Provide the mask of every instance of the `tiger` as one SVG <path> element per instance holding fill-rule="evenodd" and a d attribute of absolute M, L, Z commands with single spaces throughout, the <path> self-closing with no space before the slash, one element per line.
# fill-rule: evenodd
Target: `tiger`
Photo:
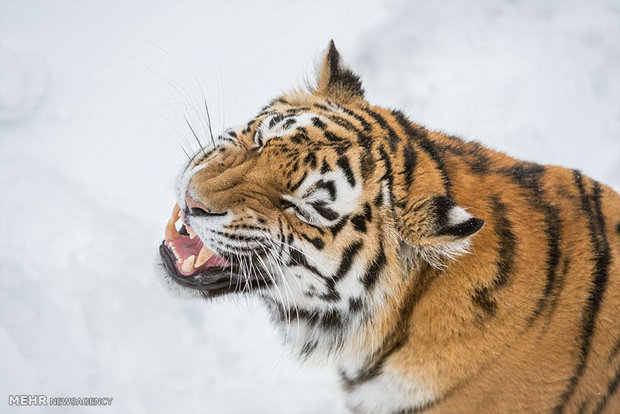
<path fill-rule="evenodd" d="M 168 282 L 206 300 L 228 294 L 251 295 L 260 298 L 289 349 L 301 362 L 314 361 L 336 369 L 346 407 L 353 413 L 620 413 L 620 198 L 618 193 L 577 170 L 519 160 L 475 142 L 428 129 L 410 120 L 402 111 L 375 106 L 366 101 L 360 77 L 347 66 L 331 40 L 318 67 L 316 83 L 278 96 L 243 126 L 228 129 L 196 151 L 178 177 L 175 188 L 176 202 L 159 249 Z"/>

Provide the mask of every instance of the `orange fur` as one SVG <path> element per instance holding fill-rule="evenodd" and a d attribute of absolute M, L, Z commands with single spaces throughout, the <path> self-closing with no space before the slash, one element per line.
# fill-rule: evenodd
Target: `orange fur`
<path fill-rule="evenodd" d="M 475 143 L 428 130 L 403 118 L 401 114 L 366 103 L 359 80 L 343 65 L 332 43 L 327 51 L 315 91 L 291 93 L 273 101 L 237 138 L 242 145 L 211 157 L 217 162 L 195 174 L 190 184 L 194 197 L 215 211 L 230 210 L 241 214 L 249 209 L 272 223 L 285 216 L 286 228 L 297 237 L 321 238 L 336 261 L 344 248 L 359 236 L 345 232 L 338 238 L 298 222 L 291 213 L 282 213 L 278 204 L 283 194 L 291 193 L 290 184 L 302 179 L 310 168 L 300 160 L 309 143 L 298 143 L 299 165 L 294 171 L 289 168 L 296 161 L 277 149 L 288 137 L 274 138 L 261 152 L 249 150 L 257 127 L 267 116 L 306 107 L 330 121 L 325 129 L 348 145 L 346 150 L 356 179 L 364 182 L 359 206 L 372 205 L 372 220 L 368 223 L 361 255 L 369 267 L 381 245 L 387 260 L 374 294 L 380 306 L 374 307 L 368 319 L 344 347 L 343 353 L 368 355 L 361 371 L 376 369 L 396 374 L 413 383 L 425 383 L 435 398 L 424 406 L 412 406 L 400 412 L 456 413 L 543 412 L 620 412 L 618 384 L 620 373 L 620 196 L 610 188 L 570 169 L 523 162 Z M 446 231 L 437 199 L 463 208 L 485 225 L 462 238 L 459 231 Z M 468 254 L 460 254 L 456 259 L 440 256 L 434 265 L 422 259 L 448 248 L 460 240 L 469 240 Z M 339 157 L 332 151 L 317 145 L 314 156 L 333 166 Z M 310 143 L 324 142 L 326 132 L 317 127 L 305 128 Z M 342 379 L 346 390 L 353 390 L 362 380 Z M 394 200 L 376 201 L 382 191 Z M 207 162 L 200 155 L 193 164 Z"/>

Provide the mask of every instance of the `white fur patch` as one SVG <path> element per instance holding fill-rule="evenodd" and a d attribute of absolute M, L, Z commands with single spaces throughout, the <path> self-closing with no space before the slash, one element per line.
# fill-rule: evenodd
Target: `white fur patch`
<path fill-rule="evenodd" d="M 292 203 L 300 209 L 308 213 L 309 219 L 301 215 L 297 214 L 301 220 L 311 222 L 311 224 L 327 226 L 331 225 L 341 217 L 355 211 L 358 207 L 358 202 L 361 192 L 361 186 L 357 181 L 355 187 L 350 186 L 344 174 L 341 170 L 338 170 L 325 173 L 316 172 L 309 174 L 294 195 L 284 195 L 283 198 Z M 311 203 L 316 202 L 320 195 L 324 195 L 324 205 L 337 213 L 339 217 L 335 220 L 329 220 L 317 213 L 311 205 Z M 336 193 L 335 199 L 331 201 L 326 190 L 311 191 L 311 187 L 321 180 L 326 181 L 333 181 L 335 185 Z"/>
<path fill-rule="evenodd" d="M 291 133 L 297 128 L 311 126 L 313 118 L 321 118 L 320 115 L 313 113 L 303 113 L 298 115 L 286 116 L 274 124 L 273 123 L 274 118 L 282 116 L 278 114 L 269 116 L 261 122 L 256 131 L 254 138 L 255 146 L 260 148 L 272 138 L 281 137 Z"/>
<path fill-rule="evenodd" d="M 439 269 L 443 268 L 448 260 L 457 260 L 459 256 L 470 253 L 471 242 L 469 238 L 465 238 L 450 244 L 435 246 L 412 246 L 415 253 L 423 260 L 435 268 Z"/>
<path fill-rule="evenodd" d="M 466 211 L 466 210 L 459 206 L 454 206 L 456 207 L 451 208 L 448 214 L 449 227 L 455 226 L 465 222 L 473 217 L 473 216 Z"/>

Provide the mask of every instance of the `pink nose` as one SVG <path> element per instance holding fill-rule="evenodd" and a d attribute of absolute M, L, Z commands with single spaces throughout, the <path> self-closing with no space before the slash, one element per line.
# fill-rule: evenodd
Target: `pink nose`
<path fill-rule="evenodd" d="M 192 198 L 189 194 L 186 194 L 186 203 L 192 212 L 200 214 L 208 213 L 209 209 L 203 204 L 198 202 Z"/>

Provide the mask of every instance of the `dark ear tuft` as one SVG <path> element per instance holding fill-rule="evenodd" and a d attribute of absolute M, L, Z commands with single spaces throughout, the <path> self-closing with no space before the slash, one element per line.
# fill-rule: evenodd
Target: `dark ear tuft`
<path fill-rule="evenodd" d="M 438 196 L 433 199 L 436 221 L 435 236 L 449 236 L 458 239 L 464 238 L 472 235 L 479 231 L 484 224 L 484 220 L 479 219 L 470 215 L 464 209 L 459 206 L 450 198 L 446 196 Z"/>
<path fill-rule="evenodd" d="M 418 249 L 418 253 L 433 266 L 441 267 L 443 263 L 443 257 L 452 258 L 466 252 L 469 244 L 469 238 L 481 230 L 485 222 L 481 219 L 474 217 L 454 202 L 451 198 L 444 195 L 437 195 L 429 197 L 425 197 L 415 200 L 406 208 L 402 212 L 399 225 L 399 230 L 402 238 L 411 245 Z"/>
<path fill-rule="evenodd" d="M 364 92 L 360 78 L 349 69 L 344 63 L 332 40 L 331 40 L 325 53 L 317 81 L 317 93 L 324 96 L 332 98 L 336 100 L 347 101 L 353 98 L 363 98 Z"/>

